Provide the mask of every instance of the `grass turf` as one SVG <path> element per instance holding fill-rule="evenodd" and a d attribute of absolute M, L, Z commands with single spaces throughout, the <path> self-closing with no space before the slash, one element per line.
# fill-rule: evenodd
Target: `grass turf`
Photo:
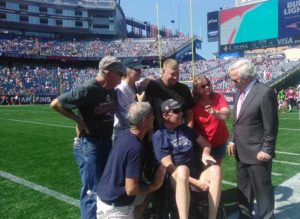
<path fill-rule="evenodd" d="M 55 112 L 46 105 L 38 105 L 34 106 L 0 106 L 0 170 L 4 171 L 37 184 L 62 193 L 76 199 L 79 199 L 80 184 L 78 169 L 73 158 L 73 154 L 72 145 L 75 132 L 74 123 Z M 49 196 L 0 177 L 0 215 L 6 218 L 80 218 L 80 212 L 78 208 Z M 300 120 L 298 120 L 298 111 L 290 113 L 280 113 L 280 126 L 276 150 L 294 153 L 299 153 L 299 145 L 298 138 L 300 130 Z M 282 174 L 279 176 L 273 176 L 273 185 L 278 185 L 300 171 L 299 166 L 295 166 L 274 162 L 273 167 L 273 172 Z M 223 184 L 223 189 L 222 198 L 228 214 L 235 210 L 236 192 L 234 186 Z M 233 157 L 227 156 L 223 162 L 223 179 L 235 183 L 235 161 Z M 299 156 L 282 154 L 277 154 L 276 159 L 286 161 L 298 163 Z M 227 121 L 229 130 L 231 130 L 231 118 Z"/>

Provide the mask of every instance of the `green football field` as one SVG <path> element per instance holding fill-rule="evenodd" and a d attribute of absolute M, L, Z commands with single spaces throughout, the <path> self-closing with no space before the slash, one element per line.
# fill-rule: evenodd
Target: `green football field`
<path fill-rule="evenodd" d="M 80 218 L 79 200 L 80 182 L 78 169 L 75 163 L 73 156 L 72 144 L 75 132 L 74 123 L 55 112 L 46 105 L 42 106 L 0 106 L 0 218 Z M 293 113 L 281 113 L 279 131 L 276 151 L 277 155 L 273 165 L 273 184 L 277 186 L 292 177 L 300 171 L 300 146 L 299 142 L 300 130 L 300 122 L 298 113 L 295 108 Z M 235 210 L 235 161 L 233 157 L 228 156 L 224 159 L 223 166 L 223 186 L 222 200 L 226 207 L 228 215 Z M 227 122 L 229 130 L 231 130 L 231 118 Z"/>

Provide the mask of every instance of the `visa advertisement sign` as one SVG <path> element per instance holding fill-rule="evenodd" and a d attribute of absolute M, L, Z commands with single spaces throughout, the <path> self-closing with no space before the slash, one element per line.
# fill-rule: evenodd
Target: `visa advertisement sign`
<path fill-rule="evenodd" d="M 279 3 L 279 26 L 279 38 L 289 37 L 298 36 L 300 35 L 300 1 L 298 0 L 280 0 Z"/>

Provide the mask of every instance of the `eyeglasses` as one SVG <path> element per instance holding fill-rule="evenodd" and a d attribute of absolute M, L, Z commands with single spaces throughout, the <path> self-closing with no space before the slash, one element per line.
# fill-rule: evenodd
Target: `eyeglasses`
<path fill-rule="evenodd" d="M 180 110 L 182 109 L 176 109 L 169 111 L 172 112 L 174 114 L 178 114 L 183 111 Z"/>
<path fill-rule="evenodd" d="M 151 110 L 150 112 L 145 115 L 145 116 L 141 118 L 137 124 L 138 124 L 144 119 L 149 119 L 153 117 L 154 115 L 153 116 L 153 111 Z"/>
<path fill-rule="evenodd" d="M 231 81 L 235 84 L 240 84 L 241 83 L 241 79 L 237 80 L 233 80 Z"/>
<path fill-rule="evenodd" d="M 208 83 L 206 84 L 204 84 L 200 86 L 202 89 L 206 88 L 208 85 L 208 87 L 212 84 Z"/>

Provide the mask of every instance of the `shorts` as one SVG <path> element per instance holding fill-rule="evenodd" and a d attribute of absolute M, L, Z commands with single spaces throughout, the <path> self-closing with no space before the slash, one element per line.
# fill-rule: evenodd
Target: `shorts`
<path fill-rule="evenodd" d="M 288 99 L 288 104 L 292 106 L 296 105 L 295 104 L 295 100 L 293 99 Z"/>
<path fill-rule="evenodd" d="M 284 106 L 284 101 L 283 100 L 279 100 L 279 102 L 278 100 L 279 106 Z"/>
<path fill-rule="evenodd" d="M 225 144 L 223 144 L 223 145 L 215 147 L 212 147 L 211 150 L 211 156 L 215 159 L 220 160 L 224 158 L 226 154 L 227 145 Z"/>
<path fill-rule="evenodd" d="M 107 219 L 111 218 L 128 219 L 134 219 L 134 210 L 135 206 L 141 205 L 144 202 L 145 196 L 137 196 L 132 204 L 128 206 L 119 206 L 109 205 L 101 201 L 97 195 L 97 219 Z"/>

